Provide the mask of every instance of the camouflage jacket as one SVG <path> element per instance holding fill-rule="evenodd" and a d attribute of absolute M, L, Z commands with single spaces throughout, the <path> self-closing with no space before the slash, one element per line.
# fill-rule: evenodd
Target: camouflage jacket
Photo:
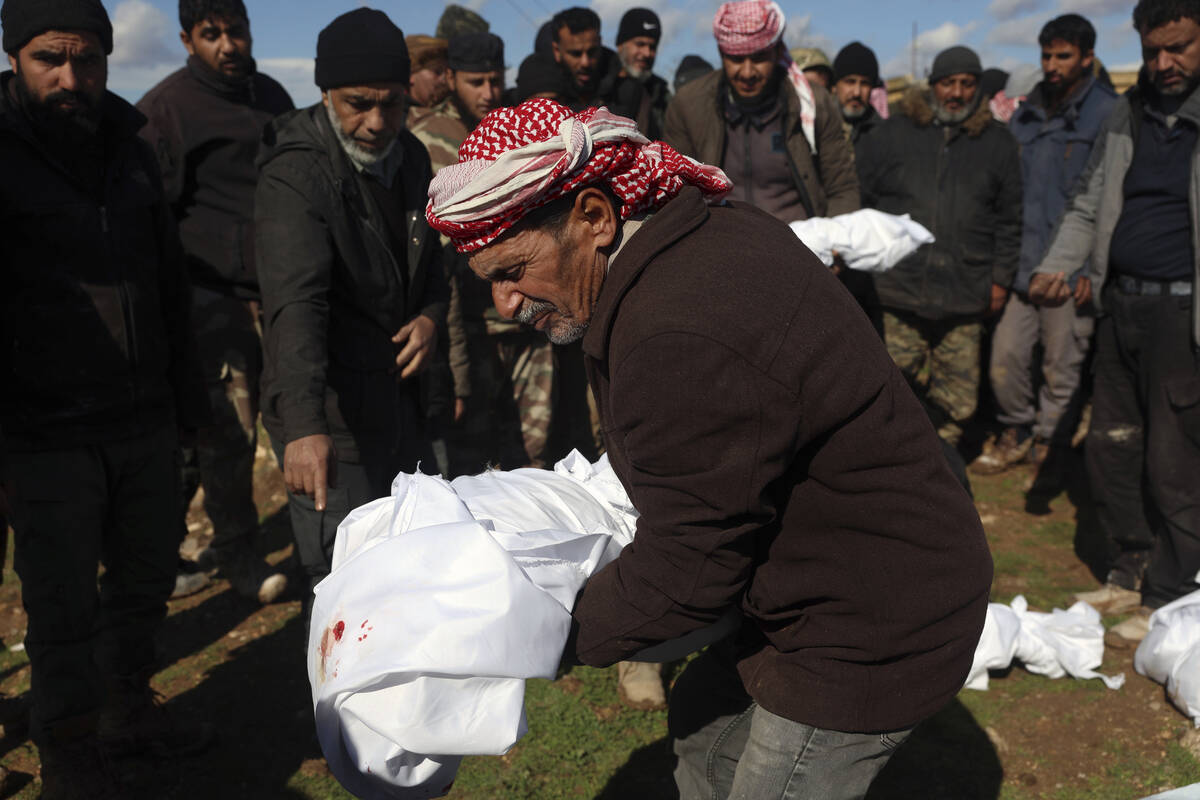
<path fill-rule="evenodd" d="M 413 106 L 408 112 L 408 128 L 426 148 L 429 154 L 434 175 L 443 167 L 457 162 L 459 147 L 470 131 L 452 98 L 448 98 L 438 105 L 428 108 Z"/>

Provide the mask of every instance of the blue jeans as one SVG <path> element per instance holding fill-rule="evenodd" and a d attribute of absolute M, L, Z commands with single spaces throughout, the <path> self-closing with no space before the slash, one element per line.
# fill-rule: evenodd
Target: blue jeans
<path fill-rule="evenodd" d="M 845 800 L 863 797 L 898 745 L 906 739 L 911 730 L 885 733 L 847 733 L 822 729 L 780 717 L 757 705 L 745 694 L 726 643 L 720 643 L 692 662 L 676 683 L 670 702 L 670 724 L 677 764 L 674 775 L 682 800 Z"/>

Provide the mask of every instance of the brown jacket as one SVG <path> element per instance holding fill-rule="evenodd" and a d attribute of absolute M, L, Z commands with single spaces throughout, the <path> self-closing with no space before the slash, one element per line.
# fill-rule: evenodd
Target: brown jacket
<path fill-rule="evenodd" d="M 858 210 L 860 206 L 859 188 L 852 147 L 843 133 L 841 112 L 831 95 L 819 86 L 812 86 L 816 107 L 815 131 L 818 150 L 816 164 L 802 129 L 799 117 L 799 99 L 785 79 L 780 86 L 786 99 L 785 122 L 787 151 L 803 190 L 811 201 L 813 216 L 834 216 Z M 718 70 L 684 85 L 668 107 L 665 125 L 665 141 L 680 152 L 704 163 L 723 166 L 726 132 L 722 93 L 727 91 L 723 70 Z"/>
<path fill-rule="evenodd" d="M 902 730 L 935 712 L 963 686 L 983 624 L 992 572 L 983 530 L 971 501 L 952 475 L 925 413 L 852 298 L 785 226 L 749 205 L 707 207 L 697 191 L 689 188 L 650 219 L 612 261 L 583 345 L 612 465 L 641 514 L 634 543 L 588 583 L 576 606 L 576 656 L 585 664 L 604 665 L 711 623 L 733 604 L 747 617 L 738 636 L 739 670 L 748 693 L 766 709 L 795 721 L 851 733 Z"/>

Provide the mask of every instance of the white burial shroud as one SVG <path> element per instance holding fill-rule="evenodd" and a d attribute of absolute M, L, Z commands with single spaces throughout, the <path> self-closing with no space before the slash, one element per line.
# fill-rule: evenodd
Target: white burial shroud
<path fill-rule="evenodd" d="M 833 252 L 837 252 L 849 268 L 869 272 L 882 272 L 890 269 L 921 246 L 936 241 L 931 232 L 908 215 L 894 215 L 872 209 L 861 210 L 829 218 L 817 217 L 790 223 L 790 227 L 800 240 L 828 267 L 834 264 Z"/>
<path fill-rule="evenodd" d="M 356 509 L 338 527 L 331 574 L 317 586 L 309 634 L 308 667 L 318 736 L 331 771 L 346 788 L 362 798 L 425 798 L 447 792 L 463 755 L 503 754 L 525 733 L 524 684 L 527 678 L 554 679 L 569 631 L 574 598 L 590 576 L 613 559 L 634 536 L 637 515 L 605 457 L 593 465 L 575 451 L 551 471 L 528 469 L 461 477 L 449 483 L 440 477 L 400 474 L 393 483 L 391 495 Z"/>

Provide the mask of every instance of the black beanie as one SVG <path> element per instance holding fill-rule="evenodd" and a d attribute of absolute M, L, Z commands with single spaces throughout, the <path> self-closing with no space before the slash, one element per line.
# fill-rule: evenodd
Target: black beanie
<path fill-rule="evenodd" d="M 5 0 L 0 8 L 0 23 L 3 27 L 3 48 L 5 52 L 14 55 L 33 38 L 49 30 L 69 31 L 77 30 L 95 33 L 100 38 L 105 54 L 111 54 L 113 47 L 113 31 L 110 19 L 100 0 Z"/>
<path fill-rule="evenodd" d="M 935 57 L 928 80 L 931 84 L 951 75 L 966 73 L 979 77 L 983 71 L 979 57 L 973 50 L 964 46 L 955 46 L 942 51 Z"/>
<path fill-rule="evenodd" d="M 559 99 L 567 97 L 572 91 L 564 72 L 554 59 L 539 53 L 534 53 L 523 60 L 519 68 L 516 80 L 516 95 L 518 102 L 522 102 L 537 94 L 553 93 Z"/>
<path fill-rule="evenodd" d="M 501 38 L 491 33 L 469 33 L 454 37 L 449 41 L 448 52 L 448 67 L 453 70 L 480 73 L 504 70 L 504 44 Z"/>
<path fill-rule="evenodd" d="M 410 61 L 403 33 L 384 12 L 375 9 L 359 8 L 339 16 L 320 32 L 317 43 L 317 55 L 315 65 L 315 83 L 323 90 L 344 86 L 380 82 L 394 82 L 407 84 L 410 76 Z"/>
<path fill-rule="evenodd" d="M 1009 73 L 998 68 L 988 68 L 981 74 L 979 82 L 979 89 L 983 96 L 988 98 L 992 97 L 1005 88 L 1010 77 Z"/>
<path fill-rule="evenodd" d="M 873 87 L 879 84 L 879 65 L 875 54 L 871 49 L 859 42 L 855 41 L 845 46 L 836 56 L 833 63 L 834 80 L 839 80 L 850 75 L 856 75 L 865 76 Z"/>
<path fill-rule="evenodd" d="M 652 10 L 640 7 L 631 9 L 622 16 L 619 26 L 616 41 L 617 46 L 633 38 L 643 36 L 653 38 L 656 43 L 661 39 L 662 30 L 660 20 L 657 14 Z"/>

